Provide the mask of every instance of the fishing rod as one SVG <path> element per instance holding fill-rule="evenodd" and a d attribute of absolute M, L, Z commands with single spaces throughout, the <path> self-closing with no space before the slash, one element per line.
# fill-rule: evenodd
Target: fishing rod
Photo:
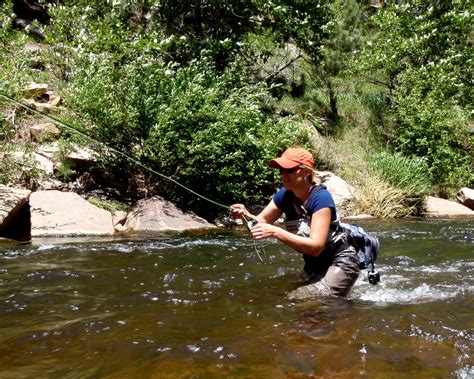
<path fill-rule="evenodd" d="M 227 205 L 220 203 L 192 190 L 171 177 L 163 174 L 142 163 L 137 159 L 126 153 L 108 144 L 93 137 L 82 130 L 60 120 L 52 116 L 38 110 L 30 106 L 7 95 L 0 93 L 0 96 L 9 101 L 31 112 L 46 118 L 63 127 L 68 130 L 72 131 L 104 147 L 108 150 L 113 152 L 125 158 L 138 166 L 172 182 L 198 197 L 206 201 L 222 208 L 229 209 Z M 253 226 L 252 220 L 248 221 L 244 214 L 242 216 L 249 231 L 250 231 Z M 254 241 L 254 245 L 257 256 L 263 263 L 263 260 L 260 255 L 256 246 L 255 239 Z"/>

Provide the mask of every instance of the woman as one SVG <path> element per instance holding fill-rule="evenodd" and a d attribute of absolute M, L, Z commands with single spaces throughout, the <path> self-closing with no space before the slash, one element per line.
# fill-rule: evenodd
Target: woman
<path fill-rule="evenodd" d="M 321 296 L 346 296 L 357 279 L 360 272 L 356 250 L 347 241 L 347 237 L 340 229 L 335 204 L 329 192 L 323 187 L 316 185 L 313 180 L 313 173 L 314 161 L 311 153 L 302 148 L 289 148 L 279 158 L 273 159 L 269 162 L 270 169 L 279 169 L 284 187 L 278 191 L 268 205 L 257 216 L 251 215 L 243 204 L 235 204 L 231 206 L 231 212 L 234 217 L 239 217 L 245 220 L 251 219 L 255 220 L 251 229 L 251 233 L 254 239 L 259 240 L 270 238 L 275 238 L 302 254 L 305 261 L 304 270 L 308 277 L 308 282 L 290 293 L 290 298 L 299 299 Z M 284 213 L 286 218 L 285 229 L 273 225 Z"/>

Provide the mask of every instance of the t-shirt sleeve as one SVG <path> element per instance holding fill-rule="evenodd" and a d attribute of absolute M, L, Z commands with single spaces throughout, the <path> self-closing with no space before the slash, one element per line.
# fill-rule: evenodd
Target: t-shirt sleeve
<path fill-rule="evenodd" d="M 278 208 L 283 211 L 284 211 L 283 203 L 286 190 L 283 188 L 282 188 L 276 192 L 273 197 L 273 201 Z"/>
<path fill-rule="evenodd" d="M 331 221 L 335 221 L 337 219 L 336 208 L 334 201 L 330 193 L 326 189 L 322 188 L 317 191 L 317 193 L 310 200 L 306 207 L 308 211 L 311 215 L 320 210 L 327 207 L 331 209 Z"/>

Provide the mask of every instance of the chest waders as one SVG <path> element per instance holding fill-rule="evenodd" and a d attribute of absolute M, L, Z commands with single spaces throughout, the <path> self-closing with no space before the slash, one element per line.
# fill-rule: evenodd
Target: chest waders
<path fill-rule="evenodd" d="M 351 245 L 348 241 L 347 236 L 340 225 L 340 219 L 336 212 L 337 219 L 331 222 L 324 250 L 317 256 L 313 256 L 303 253 L 303 257 L 305 262 L 304 270 L 308 277 L 312 277 L 316 275 L 321 275 L 326 272 L 329 266 L 334 265 L 343 266 L 345 262 L 359 263 L 359 259 L 354 249 L 350 249 Z M 286 230 L 295 235 L 306 237 L 310 236 L 311 213 L 301 204 L 294 204 L 300 215 L 299 219 L 287 221 L 284 222 Z M 320 189 L 325 187 L 315 185 L 311 190 L 307 203 L 311 202 L 312 197 L 314 197 Z"/>

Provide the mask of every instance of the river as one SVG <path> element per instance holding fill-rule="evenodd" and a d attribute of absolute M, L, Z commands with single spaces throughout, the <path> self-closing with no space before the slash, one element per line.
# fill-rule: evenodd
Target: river
<path fill-rule="evenodd" d="M 295 303 L 288 300 L 285 295 L 301 282 L 302 257 L 272 239 L 254 244 L 246 232 L 221 230 L 207 234 L 183 234 L 130 236 L 126 238 L 36 239 L 27 245 L 2 245 L 0 258 L 0 378 L 220 378 L 224 377 L 279 378 L 474 378 L 473 350 L 474 220 L 391 221 L 366 221 L 359 223 L 380 238 L 381 250 L 376 266 L 382 277 L 378 285 L 369 285 L 365 270 L 347 299 L 324 299 Z M 256 247 L 263 260 L 257 258 Z"/>

